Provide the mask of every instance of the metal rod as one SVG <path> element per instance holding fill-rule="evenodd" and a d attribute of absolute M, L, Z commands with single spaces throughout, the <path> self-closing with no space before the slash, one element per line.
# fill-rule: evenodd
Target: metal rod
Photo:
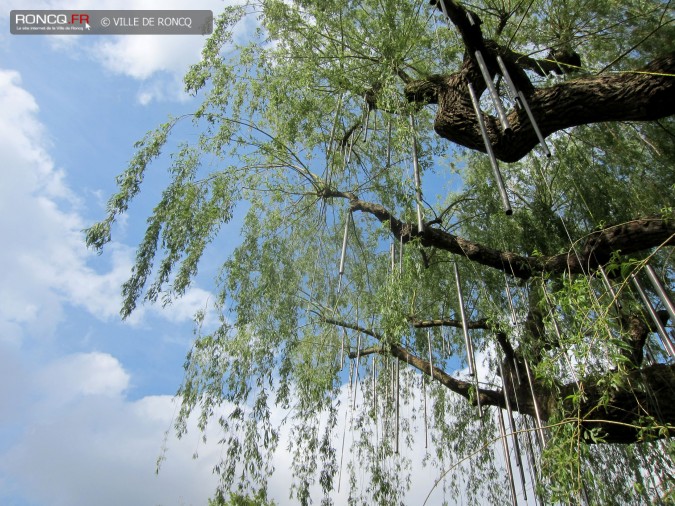
<path fill-rule="evenodd" d="M 438 3 L 440 6 L 443 14 L 449 19 L 449 14 L 448 16 L 447 10 L 445 6 L 444 0 L 438 0 L 437 2 L 435 1 L 431 2 L 434 3 Z"/>
<path fill-rule="evenodd" d="M 377 397 L 376 382 L 377 378 L 376 361 L 376 357 L 374 354 L 372 357 L 372 392 L 373 402 L 374 416 L 377 417 Z"/>
<path fill-rule="evenodd" d="M 456 262 L 453 265 L 456 282 L 457 293 L 463 332 L 465 340 L 465 344 L 467 349 L 467 356 L 470 374 L 473 376 L 475 385 L 478 416 L 482 419 L 482 408 L 480 402 L 480 396 L 477 373 L 477 369 L 475 363 L 475 357 L 472 342 L 468 334 L 468 328 L 466 316 L 464 308 L 464 303 L 459 272 Z"/>
<path fill-rule="evenodd" d="M 524 95 L 522 91 L 519 91 L 518 94 L 521 103 L 530 121 L 544 152 L 546 157 L 551 158 L 551 153 L 539 128 L 535 118 Z"/>
<path fill-rule="evenodd" d="M 499 427 L 502 444 L 509 482 L 510 491 L 513 505 L 517 506 L 517 499 L 514 482 L 509 450 L 506 435 L 505 426 L 502 411 L 499 407 L 497 410 Z"/>
<path fill-rule="evenodd" d="M 425 449 L 429 448 L 428 447 L 428 424 L 427 411 L 426 388 L 426 384 L 424 374 L 421 375 L 422 381 L 423 398 L 424 418 L 424 423 L 425 445 Z"/>
<path fill-rule="evenodd" d="M 551 315 L 551 320 L 553 324 L 555 333 L 559 343 L 563 342 L 562 341 L 561 331 L 554 313 L 554 307 L 544 284 L 542 282 L 542 288 L 546 302 L 549 308 Z M 581 386 L 579 382 L 575 371 L 567 354 L 567 351 L 563 351 L 563 355 L 567 365 L 579 391 L 581 392 Z"/>
<path fill-rule="evenodd" d="M 497 111 L 498 116 L 504 132 L 510 132 L 512 129 L 509 121 L 498 93 L 494 85 L 493 81 L 481 52 L 480 50 L 475 50 L 475 57 L 494 105 Z"/>
<path fill-rule="evenodd" d="M 657 332 L 661 339 L 663 345 L 670 357 L 675 357 L 675 348 L 669 338 L 664 327 L 649 300 L 639 280 L 635 274 L 631 272 L 630 278 L 645 306 L 649 314 L 657 329 Z"/>
<path fill-rule="evenodd" d="M 366 102 L 366 104 L 365 123 L 363 141 L 366 142 L 368 134 L 369 126 L 370 112 L 370 108 Z"/>
<path fill-rule="evenodd" d="M 516 463 L 519 468 L 521 483 L 525 500 L 527 500 L 526 481 L 521 456 L 521 451 L 517 435 L 517 431 L 514 418 L 507 387 L 508 382 L 503 370 L 501 357 L 497 356 L 498 361 L 499 373 L 502 380 L 502 388 L 511 431 L 511 435 L 516 459 Z"/>
<path fill-rule="evenodd" d="M 431 381 L 433 381 L 433 373 L 434 375 L 433 368 L 432 345 L 431 340 L 431 328 L 429 328 L 428 331 L 428 349 L 429 353 L 430 373 Z"/>
<path fill-rule="evenodd" d="M 503 76 L 507 84 L 507 88 L 509 96 L 516 104 L 518 106 L 524 109 L 546 156 L 547 157 L 551 157 L 551 153 L 540 130 L 523 93 L 517 90 L 503 61 L 501 56 L 497 56 L 497 61 Z"/>
<path fill-rule="evenodd" d="M 340 112 L 343 98 L 343 94 L 340 94 L 337 105 L 336 109 L 335 118 L 332 127 L 328 145 L 327 147 L 327 151 L 330 152 L 333 144 L 334 138 L 335 133 L 337 128 L 338 119 Z"/>
<path fill-rule="evenodd" d="M 355 364 L 355 371 L 354 390 L 353 405 L 353 409 L 355 409 L 359 378 L 359 364 L 361 345 L 361 335 L 362 334 L 358 333 L 357 342 L 357 352 Z"/>
<path fill-rule="evenodd" d="M 386 167 L 389 167 L 391 164 L 391 138 L 392 128 L 391 119 L 389 119 L 388 122 L 387 144 L 387 160 Z"/>
<path fill-rule="evenodd" d="M 517 106 L 522 106 L 519 101 L 520 97 L 518 96 L 518 92 L 503 61 L 503 59 L 498 55 L 496 59 L 502 75 L 507 85 L 507 91 L 510 98 L 515 102 Z"/>
<path fill-rule="evenodd" d="M 391 271 L 393 274 L 395 267 L 395 245 L 392 241 L 390 244 L 390 265 Z"/>
<path fill-rule="evenodd" d="M 598 269 L 601 275 L 601 279 L 602 279 L 605 286 L 612 297 L 614 305 L 619 312 L 622 307 L 617 295 L 611 283 L 603 266 L 601 264 Z"/>
<path fill-rule="evenodd" d="M 338 273 L 341 281 L 344 271 L 345 261 L 347 248 L 348 238 L 348 234 L 349 226 L 351 218 L 351 212 L 348 212 L 345 224 L 341 254 Z"/>
<path fill-rule="evenodd" d="M 544 448 L 546 444 L 543 429 L 539 408 L 535 392 L 532 378 L 529 366 L 526 360 L 523 360 L 529 384 L 535 411 L 536 422 L 537 426 L 537 430 L 541 444 L 541 447 Z"/>
<path fill-rule="evenodd" d="M 661 282 L 656 275 L 655 271 L 648 263 L 645 267 L 646 272 L 654 289 L 669 313 L 672 322 L 675 324 L 675 306 L 672 301 Z"/>
<path fill-rule="evenodd" d="M 419 233 L 424 230 L 423 213 L 421 206 L 422 199 L 421 182 L 416 138 L 415 133 L 415 124 L 412 112 L 409 117 L 412 134 L 412 142 L 413 164 L 414 179 L 416 191 L 416 195 L 418 226 Z"/>
<path fill-rule="evenodd" d="M 396 414 L 395 425 L 395 453 L 398 454 L 399 452 L 399 444 L 400 422 L 400 364 L 397 359 L 395 364 L 396 384 L 396 394 L 395 407 Z"/>
<path fill-rule="evenodd" d="M 345 356 L 344 352 L 345 348 L 345 339 L 347 335 L 346 329 L 343 326 L 343 332 L 341 344 L 340 364 L 340 368 L 341 370 L 344 366 L 344 360 Z"/>
<path fill-rule="evenodd" d="M 402 233 L 400 237 L 399 248 L 399 270 L 402 274 L 403 258 L 403 238 Z"/>
<path fill-rule="evenodd" d="M 479 125 L 486 149 L 486 151 L 489 157 L 493 171 L 494 176 L 499 190 L 505 214 L 511 215 L 512 211 L 510 203 L 497 162 L 496 158 L 494 154 L 484 122 L 477 96 L 471 83 L 467 83 L 468 88 L 472 103 L 477 116 Z"/>
<path fill-rule="evenodd" d="M 505 281 L 507 298 L 512 315 L 512 319 L 514 327 L 519 327 L 517 317 L 510 290 L 508 279 L 504 274 Z M 519 386 L 522 382 L 517 364 L 514 358 L 512 356 L 512 361 L 513 369 L 515 370 L 518 383 Z"/>

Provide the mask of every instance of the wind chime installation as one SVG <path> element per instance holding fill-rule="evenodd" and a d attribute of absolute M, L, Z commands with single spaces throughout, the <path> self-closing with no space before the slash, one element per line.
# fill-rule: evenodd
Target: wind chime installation
<path fill-rule="evenodd" d="M 476 396 L 477 409 L 479 418 L 482 418 L 482 409 L 480 401 L 480 395 L 477 370 L 475 363 L 475 357 L 473 345 L 468 333 L 468 326 L 464 307 L 464 303 L 461 284 L 460 274 L 456 263 L 453 264 L 457 292 L 458 302 L 460 311 L 461 321 L 467 354 L 467 360 L 469 368 L 469 373 L 473 377 Z"/>
<path fill-rule="evenodd" d="M 467 87 L 476 116 L 481 134 L 499 192 L 505 214 L 512 215 L 512 209 L 506 188 L 492 146 L 480 106 L 480 101 L 471 82 L 467 82 Z M 550 151 L 523 92 L 517 89 L 502 58 L 498 55 L 496 59 L 499 70 L 507 85 L 507 93 L 509 97 L 515 104 L 517 108 L 524 110 L 542 148 L 547 157 L 552 156 Z M 508 134 L 513 131 L 499 94 L 495 87 L 492 77 L 481 50 L 475 50 L 473 55 L 481 74 L 496 111 L 503 132 Z M 432 5 L 439 4 L 445 18 L 450 20 L 444 0 L 431 0 Z M 475 26 L 475 21 L 471 13 L 467 11 L 466 15 L 471 26 Z"/>

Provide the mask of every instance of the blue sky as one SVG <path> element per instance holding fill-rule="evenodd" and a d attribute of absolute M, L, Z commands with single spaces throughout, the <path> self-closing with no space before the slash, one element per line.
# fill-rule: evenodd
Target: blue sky
<path fill-rule="evenodd" d="M 161 173 L 150 174 L 145 192 L 114 231 L 114 241 L 100 257 L 84 247 L 82 230 L 103 216 L 106 199 L 114 189 L 115 178 L 134 154 L 133 143 L 170 116 L 192 111 L 198 104 L 182 92 L 182 77 L 190 64 L 197 61 L 204 39 L 200 36 L 19 36 L 9 34 L 10 9 L 176 9 L 181 8 L 222 10 L 223 0 L 100 0 L 96 2 L 55 0 L 0 0 L 0 188 L 0 263 L 3 281 L 0 285 L 0 504 L 8 506 L 203 505 L 217 484 L 210 470 L 223 451 L 215 444 L 202 444 L 196 429 L 180 442 L 169 436 L 167 459 L 156 477 L 155 464 L 177 408 L 172 398 L 182 378 L 182 365 L 192 339 L 192 315 L 211 299 L 209 280 L 216 273 L 217 259 L 206 257 L 198 281 L 183 298 L 168 308 L 142 306 L 127 322 L 120 321 L 120 287 L 130 273 L 134 252 L 154 197 L 161 191 Z M 290 464 L 282 446 L 274 462 L 279 471 L 270 484 L 270 494 L 283 505 L 287 496 Z M 415 465 L 414 487 L 422 500 L 433 484 L 433 474 Z M 408 456 L 419 462 L 425 454 L 421 446 Z M 218 439 L 218 433 L 208 433 L 212 442 Z"/>
<path fill-rule="evenodd" d="M 178 115 L 196 106 L 182 91 L 181 79 L 189 64 L 197 61 L 204 39 L 200 36 L 55 37 L 9 35 L 9 11 L 21 8 L 171 9 L 184 7 L 220 10 L 224 2 L 216 0 L 177 1 L 119 0 L 88 2 L 1 0 L 0 13 L 3 27 L 0 39 L 0 218 L 2 284 L 0 288 L 0 503 L 4 505 L 37 505 L 204 504 L 216 485 L 211 469 L 220 453 L 219 447 L 201 445 L 196 431 L 180 442 L 169 438 L 167 459 L 158 477 L 154 467 L 176 408 L 171 398 L 182 378 L 182 364 L 192 338 L 192 315 L 209 301 L 208 286 L 195 285 L 185 298 L 166 310 L 145 306 L 127 322 L 119 321 L 120 285 L 126 279 L 152 197 L 152 188 L 117 229 L 114 242 L 100 258 L 84 247 L 81 230 L 103 216 L 105 201 L 114 188 L 114 179 L 133 154 L 133 143 L 171 114 Z M 191 459 L 196 450 L 201 458 Z"/>

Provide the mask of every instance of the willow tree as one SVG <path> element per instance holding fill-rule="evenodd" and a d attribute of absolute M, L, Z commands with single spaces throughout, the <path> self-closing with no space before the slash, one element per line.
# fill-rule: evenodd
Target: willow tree
<path fill-rule="evenodd" d="M 140 190 L 144 174 L 166 144 L 177 145 L 165 190 L 148 220 L 131 278 L 123 287 L 125 317 L 142 301 L 172 301 L 189 287 L 208 244 L 213 255 L 229 240 L 233 248 L 216 277 L 220 323 L 215 329 L 200 327 L 186 363 L 177 433 L 184 434 L 188 415 L 199 413 L 201 430 L 211 422 L 222 425 L 221 491 L 255 492 L 266 487 L 276 449 L 287 448 L 293 459 L 290 494 L 304 505 L 319 497 L 328 505 L 336 488 L 348 489 L 352 502 L 395 504 L 431 491 L 417 489 L 411 473 L 424 462 L 438 481 L 431 502 L 462 493 L 470 501 L 509 502 L 510 490 L 501 438 L 511 454 L 515 496 L 543 501 L 638 504 L 665 501 L 673 492 L 672 432 L 675 425 L 675 370 L 667 351 L 673 323 L 645 275 L 648 266 L 667 291 L 673 280 L 675 161 L 675 59 L 671 3 L 654 0 L 485 0 L 465 4 L 419 0 L 303 1 L 261 0 L 226 9 L 186 81 L 187 90 L 204 98 L 191 117 L 198 140 L 182 144 L 171 136 L 174 118 L 143 138 L 108 205 L 107 217 L 87 231 L 87 242 L 100 250 L 110 239 L 114 222 Z M 495 178 L 500 170 L 513 214 L 507 217 Z M 240 226 L 240 237 L 217 237 L 220 226 Z M 655 318 L 636 290 L 634 279 L 640 281 Z M 501 413 L 514 437 L 500 436 Z M 424 447 L 429 454 L 419 463 L 413 450 Z M 476 95 L 483 131 L 467 84 Z M 488 82 L 499 101 L 488 101 Z M 519 95 L 507 86 L 507 73 Z"/>

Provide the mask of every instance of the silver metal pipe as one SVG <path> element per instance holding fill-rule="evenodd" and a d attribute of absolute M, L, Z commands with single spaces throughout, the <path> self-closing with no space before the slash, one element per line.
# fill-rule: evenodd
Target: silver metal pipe
<path fill-rule="evenodd" d="M 357 352 L 355 364 L 354 395 L 353 400 L 353 404 L 352 408 L 355 409 L 356 407 L 356 400 L 358 388 L 359 376 L 359 365 L 361 345 L 361 335 L 362 334 L 358 333 L 357 342 Z"/>
<path fill-rule="evenodd" d="M 646 272 L 654 289 L 669 313 L 672 322 L 675 324 L 675 306 L 672 300 L 667 293 L 664 287 L 656 275 L 655 271 L 648 263 L 645 267 Z"/>
<path fill-rule="evenodd" d="M 344 360 L 345 356 L 344 352 L 345 348 L 345 339 L 347 335 L 346 330 L 346 329 L 342 328 L 343 332 L 341 344 L 340 364 L 340 368 L 341 370 L 344 366 Z"/>
<path fill-rule="evenodd" d="M 395 396 L 396 394 L 395 405 L 396 416 L 395 421 L 395 453 L 398 454 L 399 452 L 400 423 L 400 364 L 397 358 L 395 365 L 396 383 L 396 389 Z"/>
<path fill-rule="evenodd" d="M 392 130 L 391 119 L 389 119 L 388 122 L 387 146 L 387 160 L 386 167 L 389 167 L 391 164 L 391 136 Z"/>
<path fill-rule="evenodd" d="M 493 151 L 485 125 L 477 96 L 471 83 L 467 83 L 468 88 L 472 103 L 478 119 L 479 126 L 490 161 L 501 198 L 505 214 L 510 215 L 512 214 L 511 206 L 497 161 Z"/>
<path fill-rule="evenodd" d="M 431 332 L 431 328 L 429 328 L 428 331 L 428 350 L 429 354 L 430 372 L 430 376 L 432 382 L 433 380 L 433 358 L 432 353 Z"/>
<path fill-rule="evenodd" d="M 336 108 L 335 118 L 332 127 L 328 145 L 327 148 L 327 153 L 331 152 L 338 121 L 338 119 L 340 112 L 343 98 L 343 94 L 340 94 Z"/>
<path fill-rule="evenodd" d="M 426 387 L 426 383 L 424 378 L 424 374 L 421 375 L 422 381 L 423 399 L 424 405 L 423 403 L 424 413 L 424 423 L 425 445 L 425 449 L 429 448 L 428 447 L 428 421 L 427 410 Z"/>
<path fill-rule="evenodd" d="M 526 360 L 523 360 L 529 384 L 535 411 L 537 430 L 541 444 L 542 450 L 546 444 L 544 435 L 542 422 L 539 408 L 534 388 L 532 377 L 529 366 Z"/>
<path fill-rule="evenodd" d="M 520 474 L 521 484 L 525 500 L 527 500 L 526 481 L 521 456 L 521 450 L 517 435 L 517 431 L 507 388 L 508 382 L 503 370 L 501 357 L 497 356 L 498 361 L 499 373 L 502 380 L 502 386 L 505 403 L 508 416 L 514 450 L 516 458 L 516 463 L 519 468 Z"/>
<path fill-rule="evenodd" d="M 630 278 L 645 306 L 652 320 L 656 327 L 664 348 L 670 357 L 675 357 L 675 347 L 671 341 L 664 327 L 649 300 L 639 280 L 635 274 L 631 272 Z"/>
<path fill-rule="evenodd" d="M 473 376 L 476 393 L 477 408 L 479 417 L 482 418 L 482 408 L 480 402 L 480 395 L 478 382 L 477 369 L 475 363 L 475 356 L 472 342 L 468 334 L 468 328 L 466 316 L 464 308 L 464 303 L 461 285 L 461 281 L 459 271 L 456 262 L 453 265 L 456 282 L 457 293 L 463 332 L 465 340 L 465 344 L 467 349 L 467 356 L 470 374 Z"/>
<path fill-rule="evenodd" d="M 475 57 L 494 105 L 504 132 L 510 132 L 512 128 L 508 119 L 504 108 L 498 93 L 494 85 L 493 81 L 481 52 L 477 49 L 475 52 Z"/>
<path fill-rule="evenodd" d="M 517 319 L 517 315 L 514 307 L 507 276 L 504 274 L 505 281 L 506 293 L 508 302 L 512 315 L 513 325 L 518 328 L 519 327 L 519 323 Z M 512 362 L 513 369 L 515 370 L 518 383 L 519 386 L 522 382 L 517 364 L 513 357 Z"/>
<path fill-rule="evenodd" d="M 606 288 L 610 294 L 613 300 L 613 302 L 617 311 L 620 311 L 622 307 L 620 302 L 603 266 L 601 264 L 598 269 L 601 275 L 601 278 Z"/>
<path fill-rule="evenodd" d="M 503 61 L 501 56 L 497 56 L 497 61 L 503 76 L 507 84 L 507 88 L 509 96 L 516 104 L 518 106 L 524 109 L 546 156 L 551 158 L 551 153 L 540 130 L 523 93 L 517 90 Z"/>
<path fill-rule="evenodd" d="M 517 498 L 515 489 L 515 485 L 513 477 L 513 472 L 510 458 L 510 454 L 506 437 L 505 425 L 503 418 L 502 411 L 499 407 L 497 410 L 497 415 L 501 439 L 504 453 L 504 457 L 507 470 L 512 501 L 513 506 L 517 506 Z"/>
<path fill-rule="evenodd" d="M 412 133 L 412 142 L 413 164 L 414 179 L 416 192 L 418 227 L 419 233 L 424 231 L 423 212 L 421 206 L 422 199 L 421 182 L 416 138 L 414 117 L 412 113 L 409 116 Z"/>
<path fill-rule="evenodd" d="M 509 96 L 518 106 L 522 107 L 522 104 L 519 103 L 520 98 L 517 90 L 504 63 L 502 58 L 498 55 L 496 59 L 502 75 L 507 85 L 507 91 Z"/>
<path fill-rule="evenodd" d="M 535 118 L 524 95 L 522 91 L 519 91 L 518 94 L 521 103 L 531 123 L 537 137 L 544 151 L 546 157 L 551 158 L 551 153 L 539 128 Z"/>
<path fill-rule="evenodd" d="M 348 239 L 348 232 L 351 216 L 351 212 L 348 212 L 345 224 L 341 254 L 338 273 L 340 277 L 344 274 L 344 270 Z"/>

